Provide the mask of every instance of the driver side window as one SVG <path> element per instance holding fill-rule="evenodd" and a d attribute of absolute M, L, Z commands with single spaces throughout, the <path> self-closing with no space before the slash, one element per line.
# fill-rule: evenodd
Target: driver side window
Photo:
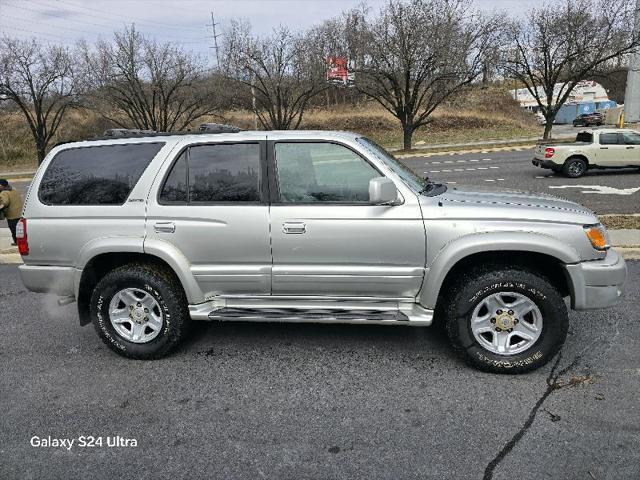
<path fill-rule="evenodd" d="M 369 181 L 382 175 L 359 155 L 344 146 L 326 142 L 278 142 L 275 146 L 275 158 L 281 203 L 369 203 Z"/>

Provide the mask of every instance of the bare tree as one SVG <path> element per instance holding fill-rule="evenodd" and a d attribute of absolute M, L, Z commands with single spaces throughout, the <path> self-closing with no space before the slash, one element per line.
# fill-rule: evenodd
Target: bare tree
<path fill-rule="evenodd" d="M 76 84 L 71 57 L 67 49 L 56 46 L 45 46 L 33 40 L 27 41 L 5 37 L 0 42 L 0 100 L 6 100 L 15 104 L 22 113 L 28 124 L 34 140 L 39 164 L 45 158 L 48 145 L 58 130 L 68 110 L 77 105 L 76 92 Z"/>
<path fill-rule="evenodd" d="M 225 35 L 225 53 L 227 73 L 252 92 L 253 101 L 249 107 L 254 112 L 263 128 L 268 129 L 295 129 L 299 127 L 310 100 L 326 88 L 324 59 L 322 53 L 317 47 L 317 43 L 303 34 L 295 35 L 284 27 L 276 28 L 270 36 L 262 38 L 253 36 L 248 24 L 234 22 Z"/>
<path fill-rule="evenodd" d="M 397 118 L 402 125 L 404 149 L 411 149 L 413 133 L 429 122 L 431 114 L 446 99 L 476 79 L 482 73 L 483 59 L 489 45 L 493 44 L 494 32 L 499 30 L 498 20 L 492 17 L 485 17 L 470 10 L 470 2 L 465 0 L 411 0 L 404 2 L 397 0 L 390 0 L 377 17 L 369 26 L 367 36 L 368 53 L 364 59 L 364 64 L 356 72 L 356 85 L 359 90 L 376 101 Z"/>
<path fill-rule="evenodd" d="M 614 63 L 640 45 L 640 38 L 634 35 L 630 27 L 633 23 L 634 7 L 635 0 L 566 0 L 560 4 L 548 4 L 543 7 L 531 10 L 524 20 L 514 22 L 511 27 L 512 44 L 506 55 L 505 68 L 507 75 L 522 83 L 535 100 L 546 121 L 544 139 L 549 138 L 556 115 L 569 98 L 573 90 L 579 82 L 597 74 L 599 69 Z"/>
<path fill-rule="evenodd" d="M 113 43 L 101 41 L 92 49 L 86 44 L 80 45 L 87 80 L 91 91 L 91 100 L 101 115 L 122 127 L 131 127 L 161 131 L 183 130 L 197 119 L 216 112 L 212 86 L 206 84 L 206 72 L 198 59 L 170 43 L 160 43 L 146 38 L 132 27 L 114 35 Z"/>

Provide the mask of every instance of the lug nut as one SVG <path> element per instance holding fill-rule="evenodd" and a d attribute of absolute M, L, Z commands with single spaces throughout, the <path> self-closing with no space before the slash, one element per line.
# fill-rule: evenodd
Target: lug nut
<path fill-rule="evenodd" d="M 518 324 L 519 322 L 519 320 L 518 319 L 514 319 L 514 324 Z"/>
<path fill-rule="evenodd" d="M 496 326 L 496 331 L 499 332 L 503 331 L 502 330 L 501 328 L 497 327 Z"/>
<path fill-rule="evenodd" d="M 144 312 L 146 313 L 150 313 L 149 312 L 148 308 L 144 308 Z"/>
<path fill-rule="evenodd" d="M 513 310 L 509 310 L 508 313 L 509 315 L 513 315 L 514 313 L 514 311 Z"/>
<path fill-rule="evenodd" d="M 141 307 L 142 305 L 139 301 L 137 304 L 138 307 Z"/>
<path fill-rule="evenodd" d="M 130 305 L 130 310 L 133 310 L 134 306 L 132 305 Z"/>
<path fill-rule="evenodd" d="M 496 318 L 491 318 L 490 321 L 491 323 L 495 323 L 496 322 Z"/>
<path fill-rule="evenodd" d="M 509 333 L 513 332 L 513 328 L 509 328 L 508 331 Z"/>
<path fill-rule="evenodd" d="M 500 309 L 498 309 L 496 313 L 499 315 L 503 313 L 504 312 Z"/>

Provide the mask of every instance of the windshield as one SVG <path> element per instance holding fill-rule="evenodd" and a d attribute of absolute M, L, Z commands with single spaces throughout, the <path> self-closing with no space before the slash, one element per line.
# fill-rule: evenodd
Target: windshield
<path fill-rule="evenodd" d="M 378 158 L 384 162 L 388 167 L 402 179 L 404 183 L 417 193 L 420 193 L 429 187 L 429 182 L 415 174 L 414 172 L 400 162 L 382 147 L 373 141 L 365 137 L 361 137 L 357 139 L 357 142 L 364 146 Z"/>

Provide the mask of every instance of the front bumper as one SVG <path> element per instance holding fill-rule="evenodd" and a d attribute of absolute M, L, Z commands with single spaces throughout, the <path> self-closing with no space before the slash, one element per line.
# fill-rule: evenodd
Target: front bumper
<path fill-rule="evenodd" d="M 544 160 L 536 158 L 535 157 L 532 161 L 533 166 L 538 166 L 544 168 L 551 169 L 558 168 L 561 166 L 551 160 L 546 159 Z"/>
<path fill-rule="evenodd" d="M 72 267 L 47 266 L 27 265 L 20 265 L 19 271 L 22 281 L 27 289 L 34 292 L 45 293 L 51 293 L 60 296 L 74 296 L 74 278 L 76 270 Z"/>
<path fill-rule="evenodd" d="M 609 307 L 615 304 L 624 291 L 624 285 L 627 275 L 627 268 L 624 260 L 614 249 L 609 249 L 605 258 L 598 260 L 581 262 L 576 264 L 565 265 L 568 273 L 572 290 L 572 308 L 576 310 L 585 310 Z"/>

